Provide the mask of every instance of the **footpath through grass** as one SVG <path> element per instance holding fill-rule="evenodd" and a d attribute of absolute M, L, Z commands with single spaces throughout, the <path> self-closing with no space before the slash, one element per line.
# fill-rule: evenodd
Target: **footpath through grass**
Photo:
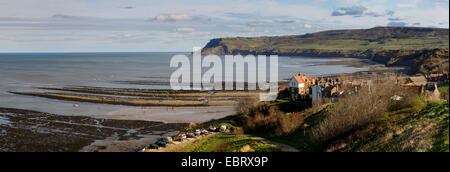
<path fill-rule="evenodd" d="M 236 135 L 221 134 L 205 138 L 183 148 L 182 152 L 280 152 L 284 150 L 275 145 L 267 143 L 260 139 L 242 135 Z"/>

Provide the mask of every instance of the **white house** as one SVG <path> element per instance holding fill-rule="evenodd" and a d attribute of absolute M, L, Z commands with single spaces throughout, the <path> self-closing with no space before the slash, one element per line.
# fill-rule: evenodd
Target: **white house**
<path fill-rule="evenodd" d="M 292 77 L 289 83 L 290 89 L 291 99 L 295 101 L 300 99 L 311 98 L 311 92 L 310 87 L 315 84 L 315 79 L 311 78 L 309 78 L 304 75 L 299 74 Z"/>
<path fill-rule="evenodd" d="M 292 78 L 289 85 L 290 85 L 291 88 L 303 88 L 305 87 L 305 83 L 303 81 L 301 76 L 297 76 L 297 75 L 293 77 Z"/>
<path fill-rule="evenodd" d="M 300 92 L 303 92 L 300 90 L 304 90 L 305 86 L 305 84 L 302 79 L 301 76 L 295 75 L 297 76 L 292 77 L 289 83 L 290 89 L 290 94 L 291 100 L 295 101 L 299 99 L 299 96 Z"/>

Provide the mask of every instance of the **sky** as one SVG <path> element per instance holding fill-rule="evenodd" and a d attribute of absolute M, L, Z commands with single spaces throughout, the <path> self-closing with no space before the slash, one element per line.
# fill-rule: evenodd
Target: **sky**
<path fill-rule="evenodd" d="M 185 52 L 192 51 L 192 47 L 203 47 L 210 39 L 225 37 L 238 37 L 295 35 L 335 29 L 353 29 L 370 28 L 380 26 L 407 26 L 449 28 L 449 0 L 398 0 L 394 1 L 384 0 L 175 0 L 46 0 L 0 0 L 0 52 Z"/>

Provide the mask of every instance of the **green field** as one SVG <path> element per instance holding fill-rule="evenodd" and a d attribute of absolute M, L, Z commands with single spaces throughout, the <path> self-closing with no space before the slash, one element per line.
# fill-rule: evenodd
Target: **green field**
<path fill-rule="evenodd" d="M 380 41 L 363 40 L 353 39 L 340 39 L 322 40 L 300 41 L 290 40 L 286 42 L 280 41 L 276 41 L 270 40 L 265 37 L 257 37 L 255 38 L 231 38 L 223 40 L 224 46 L 236 48 L 250 50 L 265 50 L 278 49 L 281 51 L 293 51 L 313 49 L 318 50 L 358 50 L 379 49 L 394 50 L 399 49 L 444 48 L 449 46 L 449 39 L 441 38 L 437 37 L 415 38 L 411 38 L 397 39 L 393 38 Z"/>

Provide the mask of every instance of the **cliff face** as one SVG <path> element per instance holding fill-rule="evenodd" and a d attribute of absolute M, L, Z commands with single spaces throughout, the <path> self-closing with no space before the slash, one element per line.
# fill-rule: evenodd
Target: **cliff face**
<path fill-rule="evenodd" d="M 222 43 L 223 38 L 218 38 L 220 39 L 213 39 L 203 48 L 202 53 L 207 54 L 212 54 L 223 55 L 228 53 L 228 49 L 226 45 Z"/>
<path fill-rule="evenodd" d="M 304 56 L 309 57 L 337 57 L 360 58 L 368 59 L 391 66 L 409 66 L 411 73 L 426 73 L 442 71 L 448 72 L 449 44 L 449 29 L 424 28 L 404 27 L 377 27 L 379 28 L 356 30 L 341 30 L 320 32 L 312 34 L 293 36 L 267 37 L 241 38 L 223 38 L 211 40 L 203 49 L 203 54 L 208 55 L 208 54 L 225 55 L 230 54 L 234 55 L 238 54 L 245 55 L 251 54 L 256 55 Z"/>

